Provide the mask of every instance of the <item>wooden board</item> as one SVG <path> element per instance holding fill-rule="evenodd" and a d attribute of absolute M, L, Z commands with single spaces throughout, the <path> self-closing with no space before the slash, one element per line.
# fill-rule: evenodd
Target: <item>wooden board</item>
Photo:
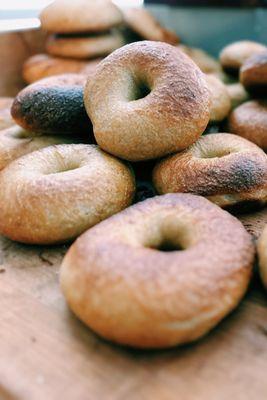
<path fill-rule="evenodd" d="M 265 376 L 267 365 L 267 298 L 256 274 L 249 291 L 239 308 L 235 311 L 204 339 L 193 345 L 176 348 L 166 351 L 134 351 L 109 344 L 99 338 L 75 318 L 66 305 L 60 290 L 58 282 L 60 264 L 67 249 L 67 246 L 43 247 L 20 245 L 0 236 L 0 400 L 57 400 L 62 397 L 66 400 L 218 400 L 248 400 L 252 399 L 263 400 L 267 399 L 267 382 Z M 43 44 L 38 32 L 27 35 L 27 46 L 19 33 L 0 36 L 0 65 L 2 76 L 0 80 L 0 95 L 14 95 L 23 84 L 20 77 L 21 64 L 24 59 Z M 259 212 L 239 217 L 256 240 L 267 220 L 267 209 Z M 11 46 L 16 43 L 16 52 Z"/>

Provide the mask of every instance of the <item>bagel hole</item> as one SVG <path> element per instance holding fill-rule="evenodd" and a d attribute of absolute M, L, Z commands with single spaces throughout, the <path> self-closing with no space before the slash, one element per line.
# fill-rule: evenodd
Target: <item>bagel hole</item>
<path fill-rule="evenodd" d="M 201 156 L 201 158 L 205 159 L 218 158 L 222 158 L 236 152 L 228 149 L 222 149 L 216 150 L 214 149 L 203 153 Z"/>
<path fill-rule="evenodd" d="M 133 98 L 130 100 L 133 101 L 139 100 L 143 98 L 150 94 L 151 90 L 148 85 L 145 81 L 138 81 L 140 82 L 135 82 L 135 89 L 133 94 Z"/>
<path fill-rule="evenodd" d="M 183 246 L 179 243 L 174 243 L 173 241 L 165 239 L 163 239 L 159 244 L 153 247 L 152 245 L 150 248 L 160 251 L 165 252 L 180 251 L 184 250 Z"/>

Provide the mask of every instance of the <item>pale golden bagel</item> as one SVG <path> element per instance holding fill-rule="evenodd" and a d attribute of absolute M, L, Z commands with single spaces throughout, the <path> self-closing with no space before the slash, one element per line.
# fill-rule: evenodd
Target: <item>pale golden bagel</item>
<path fill-rule="evenodd" d="M 101 62 L 98 67 L 93 79 L 89 79 L 85 88 L 84 97 L 85 106 L 93 125 L 96 140 L 100 147 L 108 152 L 124 159 L 135 161 L 156 158 L 186 148 L 196 140 L 204 131 L 209 120 L 210 112 L 210 94 L 204 76 L 197 66 L 185 55 L 173 46 L 160 42 L 143 41 L 130 44 L 115 51 Z"/>
<path fill-rule="evenodd" d="M 57 136 L 42 136 L 35 134 L 37 133 L 27 131 L 20 127 L 16 125 L 13 126 L 0 131 L 0 170 L 1 170 L 14 160 L 24 155 L 45 147 L 56 144 L 71 143 L 71 139 L 67 137 L 61 135 Z"/>
<path fill-rule="evenodd" d="M 267 151 L 267 102 L 265 101 L 252 100 L 244 103 L 231 112 L 229 117 L 228 124 L 229 130 L 230 132 L 243 137 L 253 142 L 266 151 Z"/>
<path fill-rule="evenodd" d="M 15 124 L 11 116 L 10 109 L 13 102 L 13 98 L 7 97 L 0 97 L 0 130 L 7 128 Z"/>
<path fill-rule="evenodd" d="M 81 59 L 88 58 L 93 58 L 107 55 L 116 49 L 123 46 L 126 43 L 121 33 L 114 31 L 110 32 L 97 35 L 89 36 L 84 36 L 50 35 L 46 42 L 46 51 L 50 54 L 55 56 L 75 58 Z"/>
<path fill-rule="evenodd" d="M 59 33 L 91 32 L 104 31 L 112 27 L 121 23 L 123 18 L 120 10 L 114 3 L 108 0 L 56 0 L 45 8 L 40 14 L 40 18 L 42 29 L 52 32 Z"/>
<path fill-rule="evenodd" d="M 213 123 L 219 122 L 226 118 L 229 113 L 231 109 L 231 100 L 227 90 L 226 85 L 219 80 L 216 76 L 209 74 L 211 75 L 206 75 L 206 79 L 211 95 L 211 103 L 210 118 L 210 122 Z"/>
<path fill-rule="evenodd" d="M 231 108 L 233 109 L 235 108 L 249 99 L 249 95 L 242 84 L 238 82 L 239 83 L 228 84 L 226 85 L 227 91 L 231 101 Z"/>
<path fill-rule="evenodd" d="M 267 48 L 266 51 L 255 55 L 249 58 L 242 66 L 240 72 L 240 80 L 247 90 L 255 95 L 262 95 L 267 97 Z"/>
<path fill-rule="evenodd" d="M 75 74 L 64 74 L 43 79 L 28 86 L 18 93 L 14 100 L 11 110 L 12 116 L 16 123 L 25 129 L 39 133 L 52 134 L 77 134 L 86 133 L 88 136 L 88 140 L 92 139 L 92 126 L 85 109 L 83 101 L 84 84 L 86 79 L 83 75 Z"/>
<path fill-rule="evenodd" d="M 163 348 L 194 341 L 208 332 L 223 318 L 236 307 L 246 291 L 250 278 L 254 255 L 254 248 L 250 236 L 238 220 L 204 198 L 187 194 L 170 194 L 149 199 L 135 205 L 103 222 L 85 233 L 74 243 L 63 260 L 61 271 L 61 287 L 71 309 L 83 322 L 104 338 L 120 344 L 143 348 Z"/>
<path fill-rule="evenodd" d="M 254 144 L 242 138 L 235 135 L 224 133 L 219 133 L 202 137 L 188 149 L 181 153 L 176 154 L 161 161 L 155 166 L 153 173 L 153 182 L 159 194 L 175 192 L 184 192 L 196 194 L 206 197 L 213 202 L 222 207 L 231 206 L 239 203 L 248 202 L 253 202 L 266 203 L 267 199 L 267 157 L 265 153 Z"/>
<path fill-rule="evenodd" d="M 181 44 L 177 46 L 178 49 L 182 51 L 192 59 L 198 66 L 201 70 L 203 72 L 208 74 L 213 73 L 221 74 L 222 73 L 222 69 L 220 63 L 214 58 L 202 49 L 189 47 Z"/>
<path fill-rule="evenodd" d="M 125 22 L 132 30 L 140 35 L 144 39 L 154 41 L 158 41 L 165 42 L 171 44 L 176 44 L 179 42 L 179 38 L 176 33 L 165 28 L 159 23 L 149 11 L 143 8 L 126 8 L 123 12 Z"/>
<path fill-rule="evenodd" d="M 267 50 L 267 48 L 265 45 L 251 41 L 246 40 L 242 41 L 238 41 L 230 44 L 223 48 L 220 54 L 220 60 L 221 64 L 226 71 L 231 73 L 238 74 L 239 70 L 242 65 L 247 59 L 253 55 L 258 54 L 262 52 Z"/>
<path fill-rule="evenodd" d="M 1 211 L 0 232 L 9 238 L 20 242 L 36 244 L 49 244 L 63 242 L 73 239 L 95 224 L 130 205 L 134 194 L 135 187 L 134 178 L 129 168 L 120 161 L 102 151 L 96 145 L 70 144 L 50 146 L 26 155 L 14 161 L 0 172 L 0 207 Z"/>
<path fill-rule="evenodd" d="M 97 66 L 102 59 L 88 60 L 77 60 L 70 58 L 63 58 L 55 57 L 44 54 L 39 54 L 30 57 L 23 65 L 22 75 L 24 80 L 28 83 L 32 83 L 38 80 L 55 75 L 60 75 L 66 73 L 78 73 L 83 74 L 87 76 L 93 76 Z"/>
<path fill-rule="evenodd" d="M 259 268 L 260 275 L 265 288 L 267 288 L 267 225 L 266 225 L 258 241 L 258 246 Z"/>

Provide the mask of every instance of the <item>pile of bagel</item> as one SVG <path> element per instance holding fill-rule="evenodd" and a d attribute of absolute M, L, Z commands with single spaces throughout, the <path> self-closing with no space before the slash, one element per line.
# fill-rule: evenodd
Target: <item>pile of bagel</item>
<path fill-rule="evenodd" d="M 163 37 L 131 43 L 119 48 L 99 62 L 93 73 L 67 73 L 44 78 L 27 86 L 13 99 L 0 99 L 0 233 L 13 240 L 27 244 L 50 245 L 74 241 L 64 258 L 61 269 L 61 287 L 71 309 L 81 320 L 102 337 L 119 344 L 142 348 L 163 348 L 194 341 L 207 333 L 239 304 L 250 282 L 257 247 L 262 280 L 267 287 L 267 226 L 256 245 L 241 223 L 233 214 L 243 209 L 250 210 L 265 206 L 267 201 L 267 103 L 267 46 L 252 42 L 237 42 L 223 48 L 218 62 L 201 50 L 166 42 L 175 42 L 171 33 L 165 30 Z M 60 0 L 43 12 L 42 22 L 49 31 L 55 26 L 62 32 L 60 23 L 48 17 L 57 15 L 53 7 L 66 1 Z M 64 28 L 69 33 L 71 24 L 77 21 L 74 10 Z M 128 20 L 138 24 L 130 11 Z M 12 119 L 7 111 L 11 107 Z M 100 21 L 93 20 L 102 28 Z"/>

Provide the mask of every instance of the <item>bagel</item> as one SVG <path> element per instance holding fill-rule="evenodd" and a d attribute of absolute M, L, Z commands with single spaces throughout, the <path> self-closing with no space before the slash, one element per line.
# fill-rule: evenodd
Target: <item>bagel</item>
<path fill-rule="evenodd" d="M 183 45 L 181 45 L 181 44 L 176 47 L 190 57 L 197 65 L 201 70 L 203 72 L 209 74 L 214 73 L 218 73 L 218 74 L 222 73 L 222 69 L 220 63 L 206 52 L 203 50 L 198 48 L 194 48 Z"/>
<path fill-rule="evenodd" d="M 56 56 L 75 58 L 81 59 L 86 58 L 91 58 L 108 55 L 116 49 L 124 45 L 125 41 L 123 37 L 119 32 L 114 31 L 112 32 L 104 33 L 99 35 L 89 36 L 82 36 L 52 35 L 49 36 L 46 42 L 46 51 L 50 54 Z"/>
<path fill-rule="evenodd" d="M 209 120 L 210 112 L 210 94 L 204 76 L 197 66 L 185 55 L 173 46 L 160 42 L 141 41 L 127 45 L 117 50 L 103 60 L 99 65 L 93 79 L 87 81 L 84 94 L 84 101 L 87 112 L 92 121 L 96 140 L 100 147 L 110 153 L 127 160 L 136 161 L 154 158 L 186 148 L 196 140 L 204 131 Z"/>
<path fill-rule="evenodd" d="M 40 136 L 32 132 L 27 131 L 16 125 L 8 128 L 0 131 L 0 170 L 1 170 L 14 160 L 24 155 L 48 146 L 56 144 L 71 143 L 69 138 L 61 135 L 57 136 Z"/>
<path fill-rule="evenodd" d="M 45 134 L 79 134 L 84 133 L 88 134 L 88 138 L 92 141 L 92 126 L 84 107 L 83 98 L 84 84 L 86 79 L 83 75 L 73 74 L 65 74 L 43 79 L 28 86 L 18 93 L 14 100 L 11 110 L 12 117 L 18 125 L 27 130 Z"/>
<path fill-rule="evenodd" d="M 227 91 L 231 101 L 231 108 L 233 109 L 235 108 L 249 99 L 249 95 L 247 91 L 245 90 L 244 86 L 240 83 L 235 83 L 231 84 L 228 84 L 226 85 Z"/>
<path fill-rule="evenodd" d="M 226 87 L 216 76 L 209 74 L 211 75 L 206 75 L 206 79 L 211 95 L 211 99 L 210 122 L 212 123 L 216 123 L 221 121 L 226 118 L 229 113 L 231 109 L 231 100 Z"/>
<path fill-rule="evenodd" d="M 265 288 L 267 288 L 267 225 L 266 225 L 258 241 L 258 246 L 259 268 L 260 275 Z"/>
<path fill-rule="evenodd" d="M 176 44 L 179 42 L 179 38 L 176 33 L 165 28 L 159 23 L 149 11 L 143 8 L 126 8 L 123 12 L 124 20 L 127 26 L 128 26 L 142 38 L 147 40 L 165 42 L 171 44 Z"/>
<path fill-rule="evenodd" d="M 40 54 L 29 57 L 23 65 L 22 74 L 24 80 L 28 83 L 32 83 L 38 80 L 48 77 L 56 75 L 60 75 L 66 73 L 78 73 L 83 74 L 87 76 L 92 76 L 95 72 L 97 66 L 102 59 L 88 60 L 79 60 L 55 57 L 44 54 Z"/>
<path fill-rule="evenodd" d="M 174 192 L 186 192 L 201 195 L 207 198 L 221 207 L 232 206 L 239 203 L 252 202 L 266 203 L 267 199 L 267 157 L 265 153 L 254 144 L 240 137 L 225 133 L 219 133 L 202 137 L 188 149 L 183 152 L 171 156 L 159 162 L 155 167 L 153 173 L 153 182 L 159 194 Z"/>
<path fill-rule="evenodd" d="M 219 57 L 222 67 L 229 73 L 238 74 L 239 70 L 242 65 L 247 59 L 253 55 L 258 54 L 262 52 L 267 50 L 267 48 L 265 45 L 251 41 L 245 40 L 243 41 L 238 41 L 230 44 L 223 48 L 221 52 Z"/>
<path fill-rule="evenodd" d="M 247 139 L 256 144 L 264 150 L 267 151 L 267 102 L 265 101 L 252 100 L 244 103 L 235 109 L 229 116 L 228 123 L 229 131 L 235 134 L 243 137 Z"/>
<path fill-rule="evenodd" d="M 7 97 L 0 97 L 0 130 L 7 128 L 15 124 L 11 116 L 10 111 L 11 106 L 13 102 L 13 98 Z"/>
<path fill-rule="evenodd" d="M 122 14 L 118 7 L 112 2 L 108 0 L 57 0 L 50 4 L 40 13 L 40 18 L 42 29 L 50 32 L 59 33 L 91 32 L 105 31 L 106 30 L 121 23 L 122 21 Z"/>
<path fill-rule="evenodd" d="M 65 144 L 47 147 L 28 154 L 14 161 L 0 172 L 0 207 L 1 211 L 0 228 L 0 233 L 15 241 L 32 244 L 49 244 L 66 242 L 78 236 L 84 231 L 102 220 L 130 205 L 134 194 L 135 187 L 133 175 L 127 166 L 120 161 L 102 151 L 96 145 L 72 144 Z"/>
<path fill-rule="evenodd" d="M 143 348 L 163 348 L 194 341 L 208 332 L 223 318 L 236 307 L 246 291 L 251 275 L 254 253 L 251 237 L 237 219 L 202 197 L 185 194 L 170 194 L 145 200 L 110 218 L 84 233 L 72 246 L 63 260 L 61 268 L 61 286 L 68 304 L 74 313 L 87 325 L 97 333 L 106 339 L 125 345 Z"/>
<path fill-rule="evenodd" d="M 242 66 L 240 72 L 240 80 L 247 90 L 253 94 L 258 95 L 262 95 L 267 97 L 267 48 L 266 51 L 255 55 L 249 58 Z"/>

